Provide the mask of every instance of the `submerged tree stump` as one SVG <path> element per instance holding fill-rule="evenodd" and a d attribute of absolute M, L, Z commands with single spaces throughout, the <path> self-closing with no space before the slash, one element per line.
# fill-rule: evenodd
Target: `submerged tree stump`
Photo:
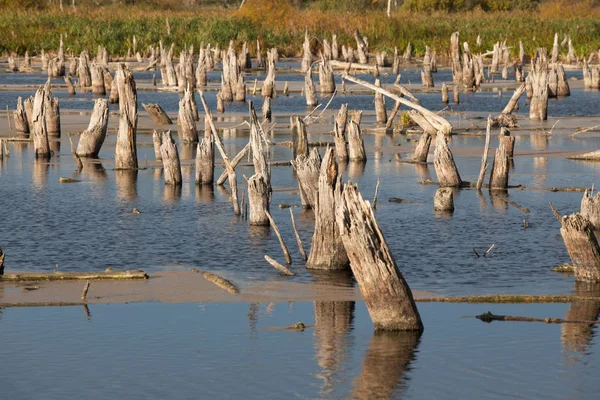
<path fill-rule="evenodd" d="M 120 113 L 115 155 L 115 169 L 138 169 L 136 142 L 137 116 L 137 100 L 136 83 L 130 70 L 123 64 L 119 64 L 116 73 L 116 77 L 119 95 L 119 109 Z"/>
<path fill-rule="evenodd" d="M 302 207 L 307 209 L 316 207 L 319 177 L 321 164 L 321 158 L 317 148 L 313 148 L 308 157 L 300 154 L 292 163 L 292 164 L 296 172 L 299 188 Z"/>
<path fill-rule="evenodd" d="M 95 95 L 102 96 L 106 95 L 106 92 L 104 80 L 104 68 L 100 66 L 93 62 L 92 62 L 90 70 L 91 74 L 92 86 L 92 93 Z"/>
<path fill-rule="evenodd" d="M 436 139 L 436 148 L 434 152 L 434 166 L 439 183 L 441 187 L 459 187 L 462 183 L 458 170 L 454 161 L 452 153 L 449 148 L 443 133 L 438 132 Z"/>
<path fill-rule="evenodd" d="M 26 113 L 23 104 L 22 97 L 18 97 L 17 106 L 14 112 L 13 117 L 14 115 L 15 130 L 18 137 L 29 137 L 30 130 L 28 121 Z"/>
<path fill-rule="evenodd" d="M 585 190 L 581 203 L 580 214 L 590 222 L 594 229 L 600 230 L 600 192 L 593 196 L 591 191 Z"/>
<path fill-rule="evenodd" d="M 261 89 L 261 93 L 262 97 L 267 97 L 271 98 L 273 97 L 275 77 L 275 63 L 270 52 L 267 61 L 267 74 L 264 81 Z"/>
<path fill-rule="evenodd" d="M 162 108 L 159 104 L 142 104 L 143 108 L 147 111 L 152 120 L 158 124 L 163 125 L 169 125 L 173 124 L 171 119 Z"/>
<path fill-rule="evenodd" d="M 106 137 L 109 114 L 108 102 L 104 99 L 96 99 L 88 128 L 81 133 L 77 148 L 76 154 L 81 157 L 88 157 L 97 158 Z"/>
<path fill-rule="evenodd" d="M 454 212 L 453 193 L 453 189 L 448 187 L 442 187 L 437 189 L 434 198 L 434 211 L 447 212 Z"/>
<path fill-rule="evenodd" d="M 367 159 L 362 135 L 359 124 L 353 120 L 351 120 L 348 125 L 348 141 L 349 157 L 350 161 L 366 162 Z"/>
<path fill-rule="evenodd" d="M 337 225 L 345 248 L 350 261 L 350 266 L 357 281 L 376 330 L 409 331 L 423 331 L 423 325 L 410 289 L 398 268 L 393 258 L 371 207 L 361 196 L 356 185 L 349 183 L 344 187 L 336 213 Z"/>
<path fill-rule="evenodd" d="M 499 146 L 496 151 L 494 159 L 492 164 L 492 168 L 489 185 L 490 190 L 495 189 L 504 190 L 508 189 L 509 167 L 509 158 L 507 152 L 506 143 L 508 142 L 500 140 Z"/>
<path fill-rule="evenodd" d="M 153 147 L 155 156 L 155 160 L 158 162 L 162 162 L 162 157 L 161 153 L 160 148 L 162 141 L 162 133 L 160 133 L 155 130 L 153 132 Z"/>
<path fill-rule="evenodd" d="M 336 207 L 338 207 L 342 192 L 341 175 L 338 175 L 338 165 L 332 148 L 327 148 L 322 161 L 319 174 L 317 199 L 315 210 L 315 227 L 309 257 L 306 264 L 306 269 L 339 270 L 348 268 L 348 257 L 340 237 L 339 228 L 336 222 Z"/>
<path fill-rule="evenodd" d="M 577 213 L 561 217 L 551 205 L 551 207 L 555 216 L 561 224 L 561 228 L 560 232 L 575 269 L 575 280 L 600 282 L 600 247 L 597 239 L 593 231 L 593 227 L 589 220 Z"/>
<path fill-rule="evenodd" d="M 64 76 L 64 80 L 67 87 L 67 88 L 69 95 L 73 96 L 76 95 L 75 87 L 74 86 L 71 80 L 71 77 L 69 76 Z"/>
<path fill-rule="evenodd" d="M 336 89 L 335 81 L 334 78 L 333 69 L 329 61 L 326 57 L 322 56 L 321 61 L 319 65 L 319 81 L 320 91 L 321 95 L 329 95 L 334 93 Z"/>
<path fill-rule="evenodd" d="M 547 109 L 548 105 L 549 89 L 547 81 L 547 67 L 545 63 L 537 63 L 532 69 L 532 70 L 528 76 L 532 90 L 532 95 L 530 105 L 530 111 L 529 120 L 547 120 Z"/>
<path fill-rule="evenodd" d="M 169 130 L 161 134 L 161 144 L 160 149 L 164 172 L 164 176 L 165 184 L 174 185 L 181 185 L 182 179 L 180 160 L 177 148 Z"/>
<path fill-rule="evenodd" d="M 79 60 L 79 65 L 77 69 L 79 76 L 79 87 L 92 87 L 92 80 L 89 65 L 89 57 L 87 51 L 83 51 L 80 55 Z"/>

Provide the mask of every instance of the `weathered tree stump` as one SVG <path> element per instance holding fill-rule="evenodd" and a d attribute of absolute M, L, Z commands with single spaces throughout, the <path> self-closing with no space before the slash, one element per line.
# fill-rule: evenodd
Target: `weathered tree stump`
<path fill-rule="evenodd" d="M 69 95 L 73 96 L 76 95 L 75 87 L 74 86 L 71 80 L 71 77 L 69 76 L 64 76 L 64 80 L 67 87 L 67 88 Z"/>
<path fill-rule="evenodd" d="M 143 108 L 147 111 L 152 120 L 158 124 L 163 125 L 169 125 L 173 124 L 171 119 L 162 108 L 159 104 L 142 104 Z"/>
<path fill-rule="evenodd" d="M 421 73 L 422 86 L 425 88 L 430 88 L 434 87 L 433 77 L 431 69 L 429 65 L 425 65 L 422 70 Z"/>
<path fill-rule="evenodd" d="M 432 135 L 428 132 L 424 132 L 421 136 L 417 145 L 415 149 L 413 160 L 419 162 L 426 163 L 432 139 Z"/>
<path fill-rule="evenodd" d="M 505 190 L 508 188 L 509 168 L 509 158 L 507 152 L 507 147 L 508 141 L 500 140 L 498 149 L 496 151 L 493 163 L 492 164 L 492 170 L 489 183 L 490 190 L 497 189 L 501 190 Z M 506 137 L 510 139 L 510 136 Z"/>
<path fill-rule="evenodd" d="M 308 107 L 315 107 L 318 103 L 318 99 L 316 93 L 314 84 L 312 80 L 312 73 L 310 68 L 305 75 L 305 86 L 304 88 L 306 103 Z"/>
<path fill-rule="evenodd" d="M 261 93 L 262 97 L 269 97 L 269 98 L 273 97 L 273 93 L 275 78 L 275 64 L 270 53 L 267 60 L 267 74 L 264 81 L 261 89 Z"/>
<path fill-rule="evenodd" d="M 162 133 L 160 133 L 155 130 L 153 132 L 153 145 L 155 157 L 156 162 L 162 162 L 162 155 L 160 149 L 160 148 L 162 141 Z"/>
<path fill-rule="evenodd" d="M 77 69 L 79 76 L 79 87 L 91 87 L 92 83 L 90 70 L 89 65 L 89 57 L 87 51 L 83 51 L 80 55 L 79 60 L 79 65 Z"/>
<path fill-rule="evenodd" d="M 290 125 L 292 133 L 292 142 L 293 158 L 296 159 L 300 155 L 308 156 L 309 153 L 306 126 L 302 118 L 293 115 L 290 119 Z"/>
<path fill-rule="evenodd" d="M 440 187 L 460 187 L 462 181 L 451 152 L 449 148 L 444 135 L 439 131 L 436 138 L 436 148 L 434 152 L 434 166 Z"/>
<path fill-rule="evenodd" d="M 212 136 L 209 130 L 205 135 L 201 142 L 198 143 L 196 157 L 196 173 L 195 180 L 196 184 L 205 185 L 212 185 L 214 180 L 214 149 Z"/>
<path fill-rule="evenodd" d="M 506 107 L 503 109 L 502 114 L 505 115 L 511 115 L 517 106 L 519 98 L 520 98 L 525 91 L 526 89 L 526 84 L 523 83 L 516 89 L 508 103 Z"/>
<path fill-rule="evenodd" d="M 308 30 L 305 30 L 305 38 L 303 44 L 303 56 L 301 64 L 301 73 L 305 73 L 310 70 L 312 62 L 312 56 L 310 46 L 310 41 L 308 33 Z"/>
<path fill-rule="evenodd" d="M 319 81 L 320 91 L 321 95 L 327 95 L 335 93 L 336 87 L 334 78 L 333 69 L 328 58 L 321 56 L 321 62 L 319 65 Z"/>
<path fill-rule="evenodd" d="M 119 94 L 116 76 L 115 79 L 113 79 L 111 83 L 111 87 L 109 97 L 109 102 L 112 104 L 117 104 L 119 101 Z"/>
<path fill-rule="evenodd" d="M 387 113 L 385 103 L 384 95 L 380 92 L 376 92 L 374 102 L 375 106 L 376 120 L 379 123 L 387 123 Z M 375 84 L 376 86 L 381 87 L 381 83 L 379 79 L 376 79 Z"/>
<path fill-rule="evenodd" d="M 243 79 L 243 76 L 240 74 L 237 81 L 235 89 L 235 93 L 234 97 L 235 101 L 245 102 L 246 98 L 246 85 Z"/>
<path fill-rule="evenodd" d="M 136 83 L 130 70 L 123 64 L 119 64 L 116 73 L 116 77 L 119 95 L 119 108 L 120 114 L 115 155 L 115 169 L 138 169 L 136 142 L 137 116 L 137 100 Z"/>
<path fill-rule="evenodd" d="M 109 115 L 108 102 L 104 99 L 96 99 L 88 128 L 81 133 L 77 148 L 76 155 L 83 157 L 88 157 L 97 158 L 106 137 Z"/>
<path fill-rule="evenodd" d="M 319 176 L 321 164 L 321 158 L 317 148 L 313 148 L 308 156 L 300 155 L 297 156 L 296 160 L 292 161 L 292 164 L 296 172 L 299 187 L 301 202 L 303 208 L 315 208 L 317 199 Z"/>
<path fill-rule="evenodd" d="M 580 214 L 590 222 L 594 229 L 600 230 L 600 192 L 593 196 L 591 191 L 585 190 L 581 203 Z"/>
<path fill-rule="evenodd" d="M 339 228 L 336 222 L 336 212 L 342 193 L 341 175 L 338 175 L 338 165 L 332 148 L 328 148 L 325 152 L 320 169 L 318 183 L 318 190 L 315 211 L 315 227 L 309 257 L 305 266 L 310 269 L 339 270 L 348 268 L 348 258 L 339 234 Z"/>
<path fill-rule="evenodd" d="M 49 145 L 46 117 L 47 108 L 45 104 L 47 97 L 43 89 L 39 88 L 36 92 L 33 104 L 32 113 L 31 135 L 33 139 L 35 158 L 51 158 L 51 153 Z"/>
<path fill-rule="evenodd" d="M 442 95 L 442 103 L 447 104 L 449 103 L 449 98 L 448 87 L 445 82 L 442 85 L 441 93 Z"/>
<path fill-rule="evenodd" d="M 255 174 L 248 179 L 248 188 L 249 218 L 250 225 L 259 226 L 269 226 L 269 220 L 266 213 L 269 211 L 269 186 L 266 181 L 264 176 L 260 174 Z"/>
<path fill-rule="evenodd" d="M 453 79 L 454 84 L 459 85 L 462 81 L 462 53 L 460 43 L 459 32 L 454 32 L 451 36 L 451 64 Z"/>
<path fill-rule="evenodd" d="M 423 331 L 422 322 L 410 289 L 399 270 L 389 249 L 369 203 L 363 200 L 356 185 L 350 183 L 345 186 L 340 198 L 336 212 L 338 229 L 349 259 L 351 268 L 361 291 L 376 330 L 409 331 Z"/>
<path fill-rule="evenodd" d="M 26 113 L 23 104 L 22 97 L 18 97 L 17 106 L 14 112 L 13 117 L 14 115 L 15 130 L 18 137 L 29 137 L 30 130 L 28 121 Z"/>
<path fill-rule="evenodd" d="M 181 185 L 182 179 L 180 160 L 177 148 L 169 130 L 169 131 L 161 133 L 161 144 L 160 149 L 164 172 L 164 176 L 165 184 L 172 185 Z"/>
<path fill-rule="evenodd" d="M 343 162 L 347 162 L 349 158 L 346 140 L 346 130 L 348 114 L 348 105 L 343 103 L 335 119 L 334 127 L 334 131 L 335 153 L 338 161 Z"/>
<path fill-rule="evenodd" d="M 437 189 L 434 198 L 434 211 L 447 212 L 454 212 L 453 193 L 453 189 L 448 187 L 441 187 Z"/>
<path fill-rule="evenodd" d="M 90 70 L 91 74 L 92 86 L 92 93 L 98 96 L 102 96 L 106 95 L 106 92 L 104 80 L 104 68 L 98 65 L 94 62 L 92 62 Z"/>
<path fill-rule="evenodd" d="M 265 120 L 271 121 L 272 116 L 271 103 L 271 98 L 269 97 L 265 97 L 263 101 L 262 110 L 262 115 Z"/>
<path fill-rule="evenodd" d="M 348 123 L 348 138 L 349 160 L 352 161 L 366 162 L 367 159 L 362 135 L 359 124 L 352 120 Z"/>
<path fill-rule="evenodd" d="M 557 92 L 557 96 L 561 97 L 570 96 L 570 89 L 564 69 L 565 68 L 561 65 L 563 64 L 558 64 L 557 68 L 558 82 Z"/>
<path fill-rule="evenodd" d="M 551 205 L 551 207 L 555 216 L 561 224 L 561 235 L 572 261 L 575 271 L 575 280 L 600 282 L 600 247 L 593 231 L 593 227 L 589 220 L 577 213 L 561 217 Z"/>
<path fill-rule="evenodd" d="M 198 142 L 198 134 L 194 117 L 194 108 L 191 97 L 193 96 L 193 92 L 187 88 L 183 97 L 179 102 L 178 122 L 179 124 L 178 133 L 184 143 L 194 143 Z"/>
<path fill-rule="evenodd" d="M 549 92 L 549 87 L 547 81 L 547 65 L 542 62 L 537 62 L 532 66 L 532 70 L 528 76 L 532 89 L 532 95 L 530 105 L 530 111 L 529 120 L 547 120 L 547 112 Z"/>

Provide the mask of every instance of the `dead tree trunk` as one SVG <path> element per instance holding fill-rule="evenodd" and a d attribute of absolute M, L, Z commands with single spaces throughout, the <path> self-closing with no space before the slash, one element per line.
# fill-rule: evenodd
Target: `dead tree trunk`
<path fill-rule="evenodd" d="M 296 172 L 299 188 L 302 207 L 308 209 L 316 207 L 317 196 L 318 190 L 319 174 L 321 163 L 321 158 L 317 148 L 313 148 L 308 157 L 300 154 L 292 163 L 292 164 Z"/>
<path fill-rule="evenodd" d="M 594 229 L 600 230 L 600 192 L 593 196 L 591 191 L 585 190 L 581 203 L 580 214 L 590 222 Z"/>
<path fill-rule="evenodd" d="M 533 67 L 528 77 L 532 86 L 532 96 L 530 104 L 530 111 L 529 120 L 547 120 L 547 113 L 549 90 L 547 80 L 547 65 L 543 62 L 536 62 Z"/>
<path fill-rule="evenodd" d="M 454 84 L 459 85 L 462 81 L 462 59 L 461 48 L 460 43 L 459 32 L 454 32 L 451 36 L 451 63 L 453 79 Z"/>
<path fill-rule="evenodd" d="M 444 82 L 442 86 L 442 91 L 441 89 L 442 97 L 442 103 L 447 104 L 449 103 L 449 98 L 448 87 L 445 82 Z"/>
<path fill-rule="evenodd" d="M 92 88 L 92 93 L 98 96 L 102 96 L 106 95 L 106 92 L 104 80 L 104 68 L 98 65 L 94 62 L 92 62 L 90 72 L 91 72 Z"/>
<path fill-rule="evenodd" d="M 304 122 L 300 117 L 296 116 L 292 116 L 290 119 L 290 124 L 292 132 L 292 142 L 293 158 L 296 159 L 300 155 L 308 156 L 309 152 L 308 147 L 308 141 L 307 137 L 306 126 Z"/>
<path fill-rule="evenodd" d="M 509 169 L 509 159 L 506 147 L 507 141 L 500 140 L 498 149 L 496 151 L 494 159 L 492 165 L 492 170 L 489 185 L 491 191 L 493 189 L 506 190 L 508 187 Z"/>
<path fill-rule="evenodd" d="M 214 180 L 214 149 L 212 136 L 209 130 L 199 144 L 198 142 L 196 158 L 196 176 L 195 178 L 196 184 L 205 185 L 212 185 Z"/>
<path fill-rule="evenodd" d="M 75 87 L 74 86 L 71 80 L 71 77 L 69 76 L 64 76 L 64 80 L 67 87 L 67 88 L 69 95 L 73 96 L 76 95 Z"/>
<path fill-rule="evenodd" d="M 343 243 L 348 255 L 353 273 L 358 283 L 376 330 L 415 331 L 422 331 L 423 327 L 420 316 L 413 298 L 411 290 L 401 274 L 389 249 L 369 203 L 363 200 L 355 184 L 346 184 L 342 194 L 336 212 L 337 224 Z"/>
<path fill-rule="evenodd" d="M 33 139 L 35 156 L 37 158 L 51 158 L 51 153 L 49 145 L 45 114 L 47 109 L 45 105 L 47 98 L 44 90 L 40 88 L 36 92 L 32 112 L 32 125 L 31 135 Z"/>
<path fill-rule="evenodd" d="M 305 38 L 303 44 L 303 56 L 301 66 L 301 73 L 305 73 L 310 70 L 312 62 L 312 58 L 310 46 L 310 41 L 308 33 L 308 29 L 305 32 Z"/>
<path fill-rule="evenodd" d="M 414 156 L 413 160 L 419 162 L 426 163 L 432 139 L 432 135 L 425 131 L 421 136 L 417 145 L 415 149 Z"/>
<path fill-rule="evenodd" d="M 387 113 L 385 103 L 384 95 L 380 92 L 376 92 L 374 102 L 375 105 L 376 119 L 378 123 L 387 123 Z M 381 87 L 381 83 L 379 79 L 376 79 L 375 84 L 376 86 Z"/>
<path fill-rule="evenodd" d="M 78 72 L 79 76 L 79 87 L 90 87 L 92 84 L 91 75 L 89 67 L 89 57 L 87 51 L 83 51 L 80 55 L 79 60 Z"/>
<path fill-rule="evenodd" d="M 265 120 L 271 121 L 272 117 L 271 101 L 271 97 L 265 97 L 263 101 L 262 110 L 262 115 Z"/>
<path fill-rule="evenodd" d="M 350 161 L 366 162 L 367 159 L 362 135 L 359 124 L 352 120 L 348 123 L 348 139 L 349 157 Z"/>
<path fill-rule="evenodd" d="M 142 104 L 143 108 L 147 111 L 149 115 L 155 123 L 162 125 L 169 125 L 173 124 L 171 119 L 162 108 L 159 104 Z"/>
<path fill-rule="evenodd" d="M 449 212 L 454 212 L 453 193 L 453 189 L 446 187 L 441 187 L 437 189 L 434 198 L 434 211 Z"/>
<path fill-rule="evenodd" d="M 422 70 L 421 73 L 422 84 L 424 88 L 430 88 L 434 87 L 433 77 L 431 69 L 429 65 L 425 65 Z"/>
<path fill-rule="evenodd" d="M 111 83 L 111 87 L 109 97 L 109 101 L 111 104 L 115 104 L 119 102 L 119 94 L 116 76 L 112 81 Z"/>
<path fill-rule="evenodd" d="M 160 149 L 164 172 L 165 184 L 172 185 L 181 185 L 182 179 L 180 160 L 177 148 L 169 130 L 169 131 L 161 133 L 161 144 Z"/>
<path fill-rule="evenodd" d="M 564 68 L 561 63 L 557 67 L 558 83 L 557 92 L 557 96 L 562 97 L 566 96 L 570 96 L 570 89 L 564 69 Z"/>
<path fill-rule="evenodd" d="M 551 205 L 552 209 L 555 216 L 561 224 L 560 232 L 574 267 L 575 273 L 575 279 L 579 281 L 587 281 L 600 282 L 600 247 L 594 234 L 592 224 L 584 217 L 578 213 L 573 214 L 561 217 Z"/>
<path fill-rule="evenodd" d="M 155 158 L 157 162 L 162 162 L 162 157 L 161 153 L 160 148 L 162 142 L 161 133 L 160 133 L 155 130 L 153 132 L 153 146 L 154 150 Z"/>
<path fill-rule="evenodd" d="M 441 187 L 460 187 L 462 181 L 451 152 L 449 148 L 444 135 L 439 131 L 436 138 L 436 148 L 434 152 L 434 166 L 439 183 Z"/>
<path fill-rule="evenodd" d="M 488 167 L 488 162 L 487 162 L 489 150 L 491 133 L 491 127 L 492 119 L 490 114 L 487 120 L 486 135 L 485 142 L 480 171 L 476 185 L 476 188 L 479 192 L 482 186 L 486 171 Z"/>
<path fill-rule="evenodd" d="M 333 69 L 328 58 L 321 56 L 321 62 L 319 65 L 319 81 L 320 91 L 321 95 L 329 95 L 335 93 L 336 87 L 334 78 Z"/>
<path fill-rule="evenodd" d="M 310 68 L 305 75 L 305 95 L 306 103 L 308 107 L 314 107 L 318 104 L 318 100 L 314 84 L 312 80 L 312 73 Z"/>
<path fill-rule="evenodd" d="M 357 44 L 357 48 L 359 63 L 363 64 L 367 64 L 369 60 L 368 53 L 368 45 L 366 41 L 366 36 L 365 38 L 361 37 L 359 32 L 357 28 L 356 28 L 354 32 L 354 37 Z"/>
<path fill-rule="evenodd" d="M 178 122 L 179 122 L 179 133 L 181 140 L 185 143 L 193 143 L 198 142 L 198 135 L 196 127 L 196 123 L 194 117 L 194 110 L 191 97 L 193 96 L 193 92 L 187 88 L 183 97 L 179 102 Z"/>
<path fill-rule="evenodd" d="M 262 97 L 267 97 L 272 98 L 273 94 L 275 78 L 275 64 L 273 58 L 272 53 L 269 52 L 267 59 L 267 75 L 264 81 L 261 89 L 261 93 Z"/>
<path fill-rule="evenodd" d="M 328 148 L 325 152 L 321 165 L 318 182 L 318 190 L 315 211 L 315 227 L 309 256 L 306 267 L 310 269 L 333 270 L 348 269 L 348 258 L 339 234 L 339 229 L 336 223 L 336 209 L 339 205 L 340 198 L 342 193 L 341 175 L 338 175 L 338 168 L 333 149 Z"/>
<path fill-rule="evenodd" d="M 14 116 L 15 130 L 18 137 L 29 137 L 30 130 L 28 121 L 23 104 L 22 98 L 18 96 L 18 100 L 16 109 L 14 112 Z"/>
<path fill-rule="evenodd" d="M 348 152 L 346 140 L 345 136 L 346 132 L 347 121 L 348 113 L 348 109 L 347 104 L 343 104 L 340 109 L 335 119 L 334 128 L 334 133 L 335 151 L 338 161 L 343 162 L 348 161 Z"/>
<path fill-rule="evenodd" d="M 507 105 L 502 112 L 503 115 L 508 115 L 512 114 L 516 107 L 519 99 L 525 91 L 527 86 L 523 83 L 516 89 L 512 96 Z"/>
<path fill-rule="evenodd" d="M 88 128 L 81 133 L 77 148 L 76 154 L 81 157 L 88 157 L 97 158 L 106 137 L 109 115 L 108 102 L 104 99 L 96 99 Z"/>
<path fill-rule="evenodd" d="M 117 83 L 119 95 L 119 108 L 120 114 L 115 155 L 115 169 L 137 169 L 138 167 L 136 144 L 137 114 L 137 100 L 136 83 L 130 70 L 123 64 L 119 64 L 116 74 Z"/>
<path fill-rule="evenodd" d="M 269 211 L 269 186 L 262 174 L 254 174 L 248 181 L 248 187 L 249 217 L 250 225 L 259 226 L 269 226 L 269 220 L 266 213 Z"/>

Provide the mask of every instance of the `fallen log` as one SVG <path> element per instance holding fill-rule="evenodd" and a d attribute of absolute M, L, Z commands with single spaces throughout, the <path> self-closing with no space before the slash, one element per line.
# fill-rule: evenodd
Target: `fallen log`
<path fill-rule="evenodd" d="M 232 282 L 217 275 L 206 271 L 201 271 L 196 269 L 192 269 L 191 272 L 200 273 L 208 281 L 227 291 L 231 294 L 240 294 L 240 291 Z"/>
<path fill-rule="evenodd" d="M 143 108 L 147 111 L 152 120 L 158 124 L 163 125 L 169 125 L 173 124 L 171 119 L 162 108 L 159 104 L 142 104 Z"/>
<path fill-rule="evenodd" d="M 88 280 L 92 281 L 97 280 L 117 280 L 140 279 L 148 279 L 149 276 L 143 271 L 139 270 L 117 271 L 111 271 L 97 272 L 32 272 L 34 273 L 26 272 L 6 273 L 0 277 L 0 282 L 26 282 L 49 281 L 80 280 Z"/>
<path fill-rule="evenodd" d="M 263 256 L 267 262 L 272 266 L 281 272 L 285 275 L 290 276 L 295 276 L 296 274 L 283 265 L 279 263 L 267 255 Z"/>

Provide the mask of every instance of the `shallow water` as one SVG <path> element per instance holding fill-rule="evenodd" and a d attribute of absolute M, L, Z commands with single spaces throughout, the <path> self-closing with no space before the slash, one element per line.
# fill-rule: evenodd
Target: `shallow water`
<path fill-rule="evenodd" d="M 444 398 L 485 399 L 525 398 L 574 399 L 595 398 L 600 386 L 595 373 L 600 365 L 599 350 L 594 328 L 540 323 L 498 322 L 485 324 L 473 318 L 460 318 L 491 311 L 497 314 L 562 317 L 574 310 L 567 305 L 482 305 L 420 304 L 419 308 L 426 328 L 422 336 L 411 334 L 374 334 L 364 303 L 340 302 L 313 303 L 229 304 L 194 304 L 168 305 L 152 303 L 90 306 L 88 317 L 81 307 L 13 309 L 0 310 L 0 332 L 6 343 L 0 349 L 3 366 L 0 370 L 0 397 L 15 399 L 38 398 L 59 399 L 83 396 L 87 399 L 123 398 L 133 399 L 150 398 L 213 398 L 400 399 Z M 302 331 L 268 328 L 292 325 L 299 321 L 315 326 Z"/>

